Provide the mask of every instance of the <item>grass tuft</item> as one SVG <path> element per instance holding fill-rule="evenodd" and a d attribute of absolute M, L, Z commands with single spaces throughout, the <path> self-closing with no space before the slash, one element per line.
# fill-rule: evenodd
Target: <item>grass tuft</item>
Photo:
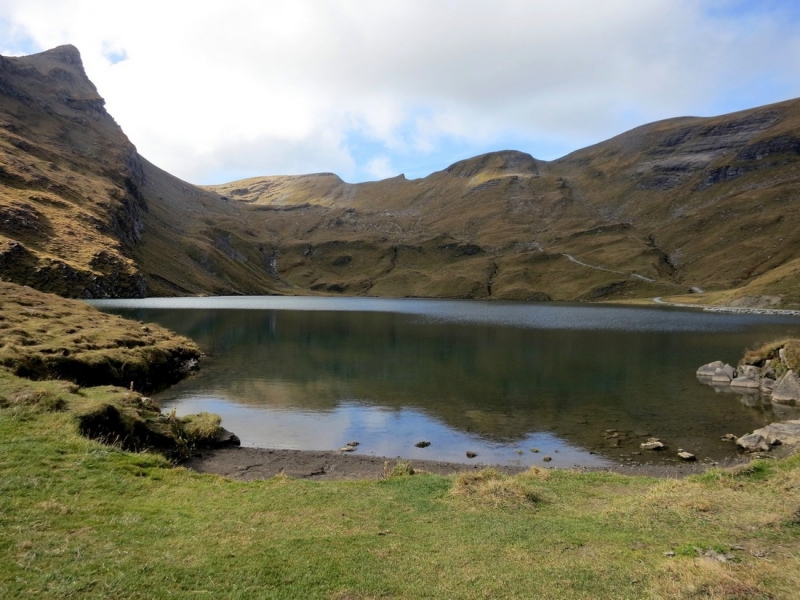
<path fill-rule="evenodd" d="M 462 473 L 456 477 L 450 492 L 452 496 L 468 499 L 477 504 L 482 504 L 497 507 L 532 507 L 541 501 L 540 495 L 526 484 L 531 478 L 525 474 L 514 476 L 507 476 L 494 469 L 489 468 L 474 472 Z"/>
<path fill-rule="evenodd" d="M 400 460 L 395 463 L 395 465 L 390 467 L 389 461 L 384 461 L 384 478 L 387 479 L 413 476 L 416 472 L 410 462 Z"/>

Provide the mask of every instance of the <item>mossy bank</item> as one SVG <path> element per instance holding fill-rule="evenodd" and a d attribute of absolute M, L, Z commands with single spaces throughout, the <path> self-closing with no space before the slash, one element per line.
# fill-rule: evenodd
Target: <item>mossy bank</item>
<path fill-rule="evenodd" d="M 31 288 L 0 281 L 0 364 L 20 376 L 32 379 L 63 379 L 85 386 L 110 384 L 146 391 L 165 387 L 179 380 L 197 366 L 201 353 L 194 342 L 154 324 L 137 323 L 98 311 L 84 303 L 37 291 Z"/>

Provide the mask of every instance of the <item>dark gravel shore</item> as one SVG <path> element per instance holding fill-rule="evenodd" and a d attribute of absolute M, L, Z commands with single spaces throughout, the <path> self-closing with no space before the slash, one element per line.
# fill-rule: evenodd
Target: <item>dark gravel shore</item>
<path fill-rule="evenodd" d="M 386 463 L 390 469 L 400 459 L 334 451 L 316 451 L 251 448 L 227 448 L 200 453 L 181 464 L 197 472 L 216 474 L 235 479 L 248 481 L 269 478 L 282 473 L 293 478 L 324 480 L 338 480 L 379 479 L 384 477 Z M 715 465 L 699 461 L 665 465 L 641 464 L 615 464 L 606 468 L 573 468 L 578 471 L 609 471 L 623 474 L 640 475 L 663 478 L 681 478 L 691 474 L 700 473 Z M 524 471 L 527 467 L 487 465 L 476 458 L 476 462 L 460 463 L 420 460 L 407 460 L 416 471 L 448 475 L 475 470 L 491 466 L 503 472 L 511 474 Z M 746 462 L 749 457 L 743 456 L 730 459 L 716 466 L 727 467 Z"/>

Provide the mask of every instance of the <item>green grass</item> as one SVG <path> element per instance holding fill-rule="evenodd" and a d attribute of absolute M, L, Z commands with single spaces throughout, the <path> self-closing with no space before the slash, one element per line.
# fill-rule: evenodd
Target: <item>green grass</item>
<path fill-rule="evenodd" d="M 0 414 L 0 596 L 56 598 L 428 598 L 796 598 L 800 549 L 800 455 L 781 461 L 763 461 L 736 471 L 714 471 L 682 481 L 536 469 L 512 478 L 486 471 L 477 476 L 444 477 L 410 472 L 405 466 L 382 481 L 314 482 L 284 478 L 245 483 L 178 469 L 158 454 L 129 452 L 82 437 L 71 407 L 78 397 L 103 401 L 126 391 L 115 388 L 80 389 L 58 382 L 30 382 L 5 374 L 0 389 L 4 397 L 27 390 L 33 395 L 26 402 L 6 403 Z M 735 554 L 735 560 L 722 563 L 700 554 L 694 548 Z M 30 399 L 61 396 L 66 408 Z"/>

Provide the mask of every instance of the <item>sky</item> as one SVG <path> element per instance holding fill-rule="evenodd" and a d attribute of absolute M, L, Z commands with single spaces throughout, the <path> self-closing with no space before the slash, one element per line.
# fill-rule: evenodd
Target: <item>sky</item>
<path fill-rule="evenodd" d="M 403 175 L 409 178 L 423 177 L 462 159 L 492 151 L 514 148 L 548 161 L 648 122 L 684 115 L 710 116 L 800 97 L 800 2 L 785 0 L 268 0 L 185 1 L 177 0 L 0 0 L 0 55 L 27 55 L 70 42 L 80 50 L 87 73 L 106 101 L 106 107 L 143 156 L 160 167 L 194 184 L 213 184 L 262 175 L 334 172 L 351 183 Z"/>

